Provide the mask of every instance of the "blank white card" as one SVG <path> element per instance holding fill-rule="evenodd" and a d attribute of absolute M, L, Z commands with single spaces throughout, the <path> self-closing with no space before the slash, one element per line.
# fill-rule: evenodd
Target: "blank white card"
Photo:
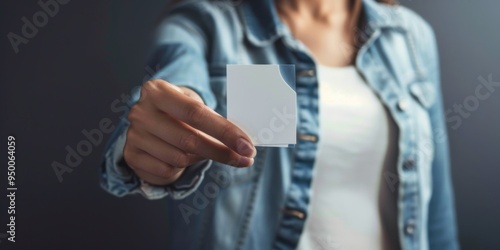
<path fill-rule="evenodd" d="M 287 147 L 296 143 L 297 110 L 296 109 L 296 94 L 293 88 L 295 85 L 295 69 L 294 65 L 227 65 L 227 118 L 249 135 L 255 146 L 283 147 Z"/>

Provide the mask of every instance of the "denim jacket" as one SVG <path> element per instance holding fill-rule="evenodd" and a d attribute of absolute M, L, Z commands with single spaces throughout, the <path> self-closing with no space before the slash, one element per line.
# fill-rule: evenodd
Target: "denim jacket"
<path fill-rule="evenodd" d="M 184 1 L 172 9 L 159 26 L 158 34 L 150 62 L 151 67 L 160 69 L 152 78 L 163 79 L 171 83 L 191 88 L 201 96 L 206 105 L 222 115 L 226 116 L 226 64 L 294 64 L 296 68 L 296 84 L 298 121 L 297 128 L 297 145 L 293 148 L 259 148 L 254 165 L 248 168 L 236 168 L 209 160 L 190 166 L 175 183 L 165 186 L 152 186 L 139 180 L 122 158 L 128 123 L 124 118 L 108 143 L 101 170 L 101 184 L 104 189 L 117 196 L 139 193 L 152 200 L 166 197 L 168 226 L 165 230 L 167 249 L 221 249 L 295 249 L 307 219 L 313 169 L 319 138 L 318 99 L 318 83 L 315 61 L 306 47 L 292 36 L 288 29 L 279 19 L 272 0 L 234 1 L 210 1 Z M 402 249 L 458 249 L 446 130 L 440 87 L 438 57 L 435 38 L 431 27 L 415 13 L 401 6 L 389 6 L 370 0 L 363 0 L 363 16 L 367 26 L 356 32 L 366 38 L 355 59 L 355 66 L 385 106 L 398 128 L 399 134 L 397 169 L 396 173 L 385 173 L 379 178 L 397 193 L 398 236 Z M 140 97 L 136 92 L 134 101 Z"/>

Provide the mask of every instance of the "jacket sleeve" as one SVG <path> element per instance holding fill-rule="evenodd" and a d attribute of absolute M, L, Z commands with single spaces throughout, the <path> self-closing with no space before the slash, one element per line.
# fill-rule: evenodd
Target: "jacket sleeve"
<path fill-rule="evenodd" d="M 429 56 L 425 59 L 428 64 L 428 71 L 429 79 L 433 84 L 437 98 L 437 102 L 429 109 L 434 137 L 434 146 L 435 152 L 432 167 L 432 194 L 429 206 L 428 229 L 429 249 L 434 250 L 438 250 L 459 249 L 454 203 L 454 197 L 450 169 L 450 162 L 447 130 L 443 108 L 442 94 L 440 80 L 438 52 L 435 36 L 431 27 L 425 22 L 423 31 L 425 44 L 421 45 L 426 47 L 426 51 L 422 51 L 423 54 Z"/>
<path fill-rule="evenodd" d="M 150 69 L 157 70 L 152 75 L 151 79 L 162 79 L 174 84 L 191 88 L 201 96 L 207 106 L 214 109 L 216 105 L 216 100 L 210 89 L 208 71 L 205 56 L 207 47 L 205 33 L 200 25 L 195 24 L 193 20 L 203 19 L 203 4 L 180 6 L 173 10 L 164 21 L 160 24 L 154 49 L 148 65 Z M 188 167 L 179 179 L 172 184 L 165 186 L 153 186 L 142 182 L 126 163 L 123 157 L 123 151 L 126 140 L 126 133 L 129 126 L 126 113 L 106 146 L 100 172 L 100 184 L 105 190 L 114 195 L 120 197 L 130 194 L 139 193 L 149 199 L 158 199 L 168 196 L 174 199 L 182 199 L 195 191 L 202 181 L 205 173 L 211 165 L 211 161 L 207 160 Z M 141 94 L 138 90 L 132 97 L 131 106 L 137 102 Z M 199 18 L 191 18 L 196 14 Z"/>

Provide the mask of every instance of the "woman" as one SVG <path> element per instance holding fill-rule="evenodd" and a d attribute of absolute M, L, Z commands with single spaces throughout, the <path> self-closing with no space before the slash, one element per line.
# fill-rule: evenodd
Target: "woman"
<path fill-rule="evenodd" d="M 160 25 L 151 65 L 160 69 L 141 89 L 126 121 L 117 130 L 106 151 L 102 171 L 102 186 L 117 197 L 138 192 L 151 200 L 168 196 L 168 249 L 458 249 L 449 166 L 448 151 L 441 99 L 436 43 L 430 26 L 414 13 L 389 1 L 359 0 L 255 0 L 235 3 L 226 1 L 183 1 L 172 7 Z M 298 108 L 297 141 L 295 148 L 255 148 L 247 134 L 225 119 L 225 68 L 227 64 L 294 64 L 296 68 L 296 88 Z"/>

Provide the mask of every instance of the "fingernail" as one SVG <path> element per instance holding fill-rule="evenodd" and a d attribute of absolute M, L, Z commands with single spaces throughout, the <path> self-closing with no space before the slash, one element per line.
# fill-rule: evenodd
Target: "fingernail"
<path fill-rule="evenodd" d="M 253 157 L 257 154 L 256 153 L 255 147 L 246 140 L 242 138 L 240 138 L 237 143 L 237 152 L 241 155 L 249 157 Z"/>
<path fill-rule="evenodd" d="M 238 164 L 238 167 L 247 167 L 253 165 L 254 161 L 254 159 L 252 158 L 244 157 L 240 157 Z"/>

